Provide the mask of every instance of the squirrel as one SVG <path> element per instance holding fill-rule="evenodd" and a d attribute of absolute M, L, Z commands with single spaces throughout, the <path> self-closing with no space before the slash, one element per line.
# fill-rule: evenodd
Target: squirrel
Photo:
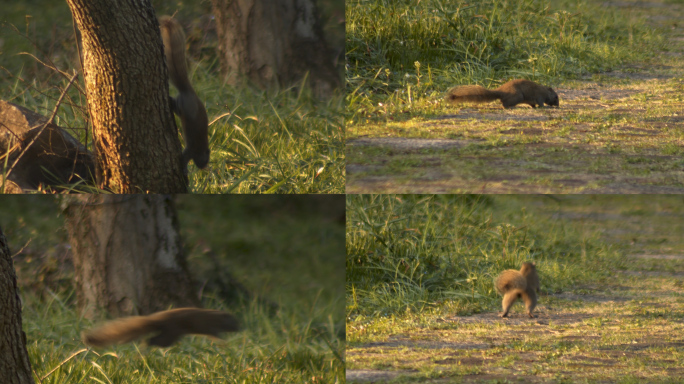
<path fill-rule="evenodd" d="M 529 317 L 533 318 L 532 312 L 536 306 L 537 302 L 537 294 L 539 291 L 539 278 L 536 269 L 535 263 L 525 262 L 519 271 L 513 270 L 505 270 L 498 276 L 495 282 L 496 290 L 503 295 L 502 307 L 504 312 L 500 317 L 507 317 L 510 309 L 516 300 L 521 297 L 525 303 Z"/>
<path fill-rule="evenodd" d="M 148 345 L 163 347 L 170 346 L 186 334 L 198 334 L 218 337 L 220 333 L 240 331 L 240 327 L 237 319 L 229 313 L 216 310 L 193 308 L 182 308 L 158 312 L 147 316 L 134 316 L 111 321 L 98 328 L 83 333 L 82 338 L 85 344 L 95 347 L 104 347 L 112 344 L 129 342 L 151 333 L 155 334 L 147 341 Z"/>
<path fill-rule="evenodd" d="M 559 107 L 559 99 L 557 94 L 552 88 L 543 86 L 528 80 L 519 79 L 509 81 L 494 90 L 489 90 L 483 87 L 476 85 L 461 86 L 452 88 L 448 93 L 447 100 L 452 103 L 471 102 L 480 103 L 501 100 L 503 107 L 507 109 L 522 103 L 528 104 L 533 108 L 544 106 L 544 104 Z"/>
<path fill-rule="evenodd" d="M 207 167 L 210 154 L 208 143 L 208 119 L 204 105 L 197 95 L 188 78 L 185 53 L 185 35 L 179 22 L 169 16 L 161 16 L 159 22 L 169 74 L 171 82 L 180 93 L 176 98 L 169 97 L 172 110 L 180 117 L 183 129 L 183 134 L 186 143 L 186 147 L 183 152 L 183 162 L 185 170 L 191 158 L 199 169 Z"/>

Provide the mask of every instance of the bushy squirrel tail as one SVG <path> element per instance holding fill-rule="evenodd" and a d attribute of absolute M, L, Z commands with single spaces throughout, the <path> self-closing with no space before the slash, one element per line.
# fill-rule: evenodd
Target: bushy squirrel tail
<path fill-rule="evenodd" d="M 112 344 L 123 343 L 129 342 L 137 339 L 153 331 L 154 329 L 153 322 L 146 317 L 142 316 L 135 316 L 111 321 L 98 328 L 83 333 L 82 338 L 83 342 L 87 345 L 95 347 L 105 347 Z"/>
<path fill-rule="evenodd" d="M 525 290 L 527 286 L 527 281 L 523 275 L 519 271 L 515 270 L 505 270 L 498 276 L 495 282 L 495 286 L 498 292 L 503 295 L 510 291 L 520 289 Z"/>
<path fill-rule="evenodd" d="M 190 90 L 194 91 L 188 77 L 185 51 L 185 35 L 182 27 L 178 21 L 169 16 L 161 16 L 159 20 L 163 42 L 165 48 L 165 52 L 170 80 L 175 87 L 181 92 L 186 92 Z"/>
<path fill-rule="evenodd" d="M 478 85 L 468 85 L 466 86 L 461 86 L 453 88 L 449 91 L 446 100 L 453 103 L 472 102 L 479 103 L 489 102 L 500 99 L 504 96 L 500 91 L 490 90 Z"/>
<path fill-rule="evenodd" d="M 100 327 L 83 334 L 83 342 L 89 346 L 98 347 L 104 347 L 112 344 L 129 342 L 152 333 L 146 344 L 162 347 L 169 347 L 186 334 L 197 334 L 218 337 L 221 333 L 240 331 L 239 320 L 229 313 L 215 310 L 196 308 L 180 308 L 155 313 L 147 316 L 135 316 L 111 321 Z"/>

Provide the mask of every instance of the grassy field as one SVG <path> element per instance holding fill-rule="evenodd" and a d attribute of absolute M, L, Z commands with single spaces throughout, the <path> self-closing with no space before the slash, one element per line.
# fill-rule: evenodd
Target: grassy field
<path fill-rule="evenodd" d="M 348 197 L 347 264 L 347 382 L 391 381 L 404 383 L 495 382 L 677 383 L 682 379 L 684 352 L 680 338 L 683 290 L 681 280 L 684 258 L 684 207 L 682 196 L 486 196 L 369 195 Z M 521 303 L 516 303 L 509 318 L 501 319 L 501 297 L 494 291 L 493 280 L 503 269 L 518 268 L 523 261 L 535 261 L 540 275 L 541 293 L 535 319 L 528 318 Z"/>
<path fill-rule="evenodd" d="M 424 1 L 415 7 L 410 2 L 350 1 L 347 10 L 347 193 L 468 193 L 684 193 L 683 151 L 684 123 L 679 112 L 684 106 L 684 60 L 683 30 L 680 21 L 684 14 L 684 3 L 673 1 L 616 2 L 585 1 L 531 2 L 485 1 L 476 3 Z M 560 97 L 560 108 L 532 109 L 524 105 L 505 111 L 499 103 L 450 105 L 443 100 L 448 88 L 475 83 L 492 89 L 513 78 L 526 78 L 554 88 Z"/>
<path fill-rule="evenodd" d="M 165 349 L 144 346 L 138 342 L 102 349 L 87 349 L 80 341 L 80 333 L 98 323 L 81 318 L 77 312 L 72 282 L 73 272 L 67 236 L 58 206 L 59 200 L 48 196 L 7 196 L 0 198 L 0 223 L 11 247 L 23 303 L 23 328 L 27 335 L 29 356 L 36 378 L 42 378 L 42 383 L 337 383 L 344 382 L 345 327 L 342 266 L 344 255 L 344 228 L 338 217 L 345 199 L 341 196 L 326 196 L 327 201 L 311 202 L 311 196 L 185 196 L 176 197 L 181 231 L 192 275 L 201 286 L 204 307 L 228 310 L 236 315 L 244 326 L 244 330 L 219 340 L 195 336 L 186 337 L 172 347 Z M 276 313 L 261 301 L 227 302 L 215 288 L 215 275 L 232 277 L 260 298 L 279 305 Z"/>
<path fill-rule="evenodd" d="M 206 2 L 181 3 L 165 1 L 154 1 L 158 15 L 178 13 L 178 18 L 191 26 L 188 31 L 191 81 L 206 106 L 210 122 L 226 114 L 209 127 L 211 159 L 208 169 L 202 170 L 190 165 L 190 191 L 196 193 L 344 193 L 344 104 L 342 92 L 328 100 L 318 100 L 310 92 L 291 89 L 264 91 L 249 87 L 239 88 L 226 85 L 221 81 L 215 47 L 216 43 L 215 31 L 203 24 L 204 16 L 210 13 L 210 4 Z M 30 5 L 22 1 L 4 5 L 0 26 L 0 98 L 49 116 L 67 80 L 59 74 L 44 67 L 41 63 L 52 63 L 62 71 L 70 72 L 79 67 L 75 38 L 68 6 L 65 2 L 33 1 Z M 85 96 L 72 86 L 55 122 L 86 143 L 87 110 Z M 333 52 L 341 52 L 344 48 L 344 2 L 340 0 L 319 1 L 326 35 Z M 92 135 L 88 133 L 86 145 L 91 148 Z M 78 79 L 83 90 L 82 77 Z"/>

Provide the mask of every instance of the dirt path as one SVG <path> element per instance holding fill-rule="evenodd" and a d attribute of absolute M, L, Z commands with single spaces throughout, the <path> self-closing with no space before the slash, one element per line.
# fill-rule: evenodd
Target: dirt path
<path fill-rule="evenodd" d="M 671 26 L 670 50 L 657 59 L 660 65 L 628 68 L 565 84 L 556 89 L 561 101 L 560 109 L 533 109 L 523 105 L 510 110 L 503 110 L 499 103 L 455 108 L 453 114 L 429 118 L 423 122 L 390 123 L 365 136 L 350 134 L 347 143 L 347 193 L 465 193 L 684 193 L 684 81 L 684 4 L 660 1 L 646 2 L 612 2 L 605 5 L 616 7 L 634 7 L 649 14 L 649 22 L 655 26 Z"/>
<path fill-rule="evenodd" d="M 649 211 L 644 209 L 644 205 L 634 208 L 598 204 L 589 211 L 581 207 L 563 209 L 560 213 L 549 210 L 547 215 L 559 215 L 564 219 L 580 223 L 590 230 L 601 231 L 604 240 L 626 249 L 625 269 L 600 282 L 556 294 L 541 294 L 536 319 L 525 317 L 523 305 L 516 303 L 510 319 L 501 319 L 495 311 L 469 316 L 449 316 L 430 320 L 411 328 L 411 332 L 399 332 L 364 343 L 355 343 L 352 336 L 347 348 L 347 383 L 385 382 L 396 378 L 403 383 L 489 382 L 496 380 L 503 382 L 545 383 L 550 382 L 647 383 L 680 382 L 684 376 L 684 322 L 684 242 L 681 235 L 684 230 L 684 211 L 680 200 L 660 196 Z"/>

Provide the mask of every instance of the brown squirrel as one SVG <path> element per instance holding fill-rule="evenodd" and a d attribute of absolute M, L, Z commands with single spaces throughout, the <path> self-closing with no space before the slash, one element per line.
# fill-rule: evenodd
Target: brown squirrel
<path fill-rule="evenodd" d="M 495 282 L 495 286 L 498 292 L 503 295 L 502 307 L 504 312 L 500 317 L 507 317 L 509 310 L 517 299 L 521 297 L 525 304 L 529 317 L 533 318 L 532 312 L 536 306 L 537 302 L 537 292 L 539 292 L 539 278 L 534 263 L 524 262 L 520 271 L 512 270 L 507 270 L 502 272 L 497 278 Z"/>
<path fill-rule="evenodd" d="M 534 108 L 546 105 L 559 107 L 559 99 L 557 94 L 552 88 L 543 86 L 528 80 L 518 79 L 507 82 L 494 90 L 489 90 L 483 87 L 476 85 L 461 86 L 452 88 L 448 93 L 447 100 L 452 103 L 471 102 L 480 103 L 493 101 L 497 99 L 501 101 L 504 108 L 511 108 L 521 103 L 525 103 Z"/>
<path fill-rule="evenodd" d="M 98 328 L 86 332 L 82 335 L 83 343 L 95 347 L 103 347 L 116 343 L 124 343 L 129 342 L 151 333 L 155 334 L 147 341 L 148 345 L 163 347 L 168 347 L 186 334 L 198 334 L 218 337 L 221 332 L 234 332 L 240 329 L 238 320 L 229 313 L 216 310 L 193 308 L 180 308 L 159 312 L 146 316 L 134 316 L 111 321 Z"/>
<path fill-rule="evenodd" d="M 186 146 L 183 152 L 183 161 L 186 170 L 188 162 L 191 158 L 199 169 L 204 168 L 208 164 L 210 153 L 208 142 L 208 119 L 204 105 L 197 95 L 188 78 L 185 53 L 185 35 L 181 26 L 176 20 L 169 16 L 162 16 L 159 20 L 170 81 L 179 90 L 179 95 L 174 99 L 170 97 L 171 108 L 181 119 Z"/>

